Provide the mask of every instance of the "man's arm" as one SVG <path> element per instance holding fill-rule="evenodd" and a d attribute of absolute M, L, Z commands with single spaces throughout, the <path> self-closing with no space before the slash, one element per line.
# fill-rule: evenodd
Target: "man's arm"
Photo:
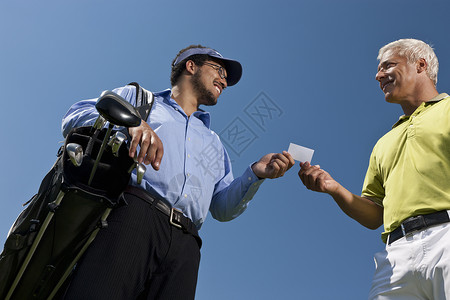
<path fill-rule="evenodd" d="M 330 194 L 341 209 L 344 212 L 350 217 L 357 221 L 362 225 L 370 229 L 376 229 L 383 224 L 383 207 L 376 204 L 370 199 L 356 195 L 346 189 L 331 177 L 329 173 L 321 169 L 320 166 L 311 166 L 309 162 L 299 164 L 301 168 L 298 174 L 304 185 L 309 189 L 315 191 Z"/>
<path fill-rule="evenodd" d="M 228 165 L 225 176 L 216 185 L 215 192 L 213 196 L 210 208 L 210 212 L 214 218 L 220 221 L 229 221 L 237 217 L 245 211 L 249 202 L 256 193 L 265 178 L 277 178 L 283 176 L 295 163 L 294 159 L 285 151 L 282 153 L 271 153 L 266 155 L 246 169 L 243 175 L 233 180 L 229 159 L 225 152 L 225 165 Z"/>
<path fill-rule="evenodd" d="M 131 158 L 137 155 L 137 158 L 140 163 L 151 164 L 154 169 L 158 171 L 164 152 L 162 143 L 157 135 L 144 120 L 142 120 L 140 126 L 127 129 L 132 139 L 130 145 L 129 154 Z M 66 136 L 71 129 L 76 127 L 93 125 L 99 114 L 95 108 L 95 106 L 97 99 L 91 99 L 89 100 L 84 100 L 74 104 L 64 116 L 62 124 L 62 130 L 64 137 Z M 135 105 L 135 96 L 136 90 L 134 86 L 126 86 L 112 90 L 133 105 Z M 139 154 L 136 154 L 138 145 L 140 145 L 140 149 Z"/>

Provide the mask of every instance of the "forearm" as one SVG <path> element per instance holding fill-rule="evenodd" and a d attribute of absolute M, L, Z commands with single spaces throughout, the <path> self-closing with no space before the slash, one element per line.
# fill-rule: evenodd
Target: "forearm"
<path fill-rule="evenodd" d="M 383 224 L 383 208 L 372 201 L 370 199 L 359 196 L 352 193 L 339 184 L 335 191 L 329 193 L 344 213 L 358 222 L 362 225 L 370 229 L 376 229 Z"/>
<path fill-rule="evenodd" d="M 237 217 L 245 211 L 249 202 L 255 194 L 264 180 L 259 180 L 249 166 L 242 176 L 233 180 L 225 186 L 219 187 L 219 191 L 214 195 L 210 207 L 210 212 L 214 219 L 224 222 L 229 221 Z"/>

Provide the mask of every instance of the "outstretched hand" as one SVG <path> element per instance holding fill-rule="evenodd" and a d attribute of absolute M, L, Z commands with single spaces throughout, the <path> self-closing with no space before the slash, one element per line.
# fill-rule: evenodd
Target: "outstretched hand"
<path fill-rule="evenodd" d="M 304 185 L 309 189 L 314 191 L 326 193 L 331 194 L 337 190 L 340 184 L 332 178 L 329 173 L 321 169 L 319 165 L 312 166 L 309 162 L 300 163 L 301 168 L 298 174 Z"/>
<path fill-rule="evenodd" d="M 129 149 L 129 153 L 130 157 L 135 157 L 137 146 L 140 145 L 140 150 L 137 156 L 138 163 L 151 164 L 154 170 L 159 170 L 160 165 L 163 155 L 164 151 L 162 142 L 157 135 L 152 129 L 143 119 L 138 127 L 133 127 L 128 129 L 129 133 L 132 138 Z"/>
<path fill-rule="evenodd" d="M 283 151 L 283 153 L 271 153 L 264 156 L 257 162 L 252 165 L 252 169 L 256 176 L 260 178 L 277 178 L 283 176 L 287 170 L 288 170 L 296 163 L 292 157 L 287 151 Z"/>

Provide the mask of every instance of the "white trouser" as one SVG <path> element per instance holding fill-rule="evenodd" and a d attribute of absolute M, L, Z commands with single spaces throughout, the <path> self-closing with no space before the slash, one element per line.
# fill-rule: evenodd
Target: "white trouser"
<path fill-rule="evenodd" d="M 450 223 L 445 223 L 428 228 L 403 237 L 389 245 L 387 244 L 385 250 L 375 254 L 375 261 L 376 269 L 369 297 L 371 299 L 383 300 L 388 299 L 403 300 L 424 299 L 431 300 L 450 299 Z"/>

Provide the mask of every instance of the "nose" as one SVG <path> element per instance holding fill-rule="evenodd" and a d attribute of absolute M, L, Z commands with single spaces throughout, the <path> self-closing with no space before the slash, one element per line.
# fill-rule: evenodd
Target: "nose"
<path fill-rule="evenodd" d="M 386 76 L 384 71 L 383 70 L 379 70 L 376 74 L 375 79 L 378 81 L 380 81 Z"/>
<path fill-rule="evenodd" d="M 225 78 L 220 78 L 220 81 L 222 84 L 224 90 L 227 86 L 227 79 Z"/>

